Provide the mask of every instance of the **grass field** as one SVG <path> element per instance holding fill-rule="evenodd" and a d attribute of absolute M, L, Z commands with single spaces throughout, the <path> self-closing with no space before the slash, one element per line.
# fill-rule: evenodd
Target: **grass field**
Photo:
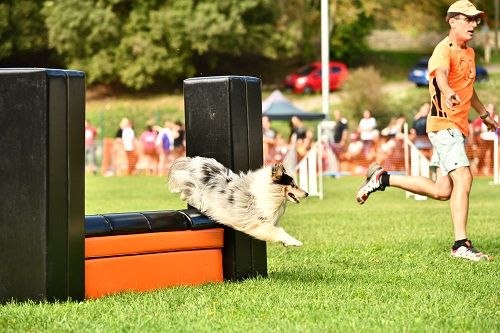
<path fill-rule="evenodd" d="M 286 230 L 305 243 L 302 248 L 288 248 L 275 244 L 268 245 L 268 277 L 247 280 L 243 282 L 172 288 L 146 293 L 127 293 L 84 302 L 40 303 L 12 303 L 0 306 L 0 332 L 9 332 L 453 332 L 500 332 L 500 291 L 498 287 L 500 272 L 498 261 L 475 263 L 449 258 L 449 249 L 452 239 L 452 230 L 447 202 L 405 200 L 404 192 L 390 188 L 384 192 L 374 194 L 364 206 L 358 206 L 354 199 L 354 191 L 362 178 L 346 177 L 341 179 L 325 178 L 325 199 L 308 198 L 299 205 L 290 205 L 281 221 Z M 125 177 L 105 178 L 96 176 L 86 178 L 86 214 L 95 213 L 184 208 L 185 204 L 167 190 L 165 179 L 153 177 Z M 500 239 L 498 205 L 500 201 L 500 187 L 489 185 L 490 179 L 479 178 L 474 181 L 470 207 L 469 232 L 477 247 L 494 255 L 500 255 Z"/>

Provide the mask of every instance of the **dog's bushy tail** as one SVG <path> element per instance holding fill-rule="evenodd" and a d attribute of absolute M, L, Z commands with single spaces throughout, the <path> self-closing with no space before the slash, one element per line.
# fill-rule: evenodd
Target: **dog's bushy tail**
<path fill-rule="evenodd" d="M 191 161 L 191 157 L 180 157 L 175 160 L 170 169 L 168 180 L 168 185 L 172 193 L 181 193 L 186 185 L 186 183 L 190 184 L 189 180 L 191 177 L 189 167 Z"/>
<path fill-rule="evenodd" d="M 199 178 L 197 171 L 199 167 L 197 162 L 201 159 L 198 157 L 190 158 L 192 157 L 180 157 L 175 160 L 170 169 L 168 181 L 168 185 L 172 193 L 180 193 L 181 200 L 185 201 L 190 205 L 202 211 L 204 210 L 204 204 L 203 192 L 199 190 L 204 187 Z"/>

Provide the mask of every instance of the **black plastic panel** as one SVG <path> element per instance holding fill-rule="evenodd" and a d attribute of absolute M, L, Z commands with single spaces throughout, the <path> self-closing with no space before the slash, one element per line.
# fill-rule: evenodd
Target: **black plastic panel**
<path fill-rule="evenodd" d="M 11 300 L 65 300 L 69 298 L 77 300 L 84 298 L 84 170 L 83 162 L 84 150 L 85 74 L 75 71 L 29 68 L 21 69 L 0 69 L 0 122 L 2 129 L 0 136 L 0 150 L 2 154 L 0 161 L 0 238 L 0 302 Z"/>
<path fill-rule="evenodd" d="M 219 77 L 203 77 L 184 80 L 184 101 L 185 105 L 187 156 L 200 156 L 214 158 L 227 167 L 236 172 L 259 168 L 263 163 L 262 140 L 262 117 L 261 82 L 258 78 L 243 76 L 223 76 Z M 267 276 L 267 268 L 266 243 L 252 238 L 238 231 L 225 227 L 223 256 L 224 268 L 224 278 L 230 280 L 239 280 L 259 275 Z"/>

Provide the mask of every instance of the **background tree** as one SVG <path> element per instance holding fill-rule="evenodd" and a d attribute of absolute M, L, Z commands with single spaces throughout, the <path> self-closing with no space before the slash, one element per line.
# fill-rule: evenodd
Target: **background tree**
<path fill-rule="evenodd" d="M 320 58 L 320 0 L 85 0 L 0 0 L 0 61 L 2 66 L 34 66 L 47 67 L 53 65 L 84 70 L 87 74 L 88 83 L 119 83 L 135 89 L 143 89 L 153 85 L 178 84 L 183 78 L 195 75 L 218 75 L 231 74 L 259 76 L 269 82 L 277 83 L 290 69 Z M 446 30 L 443 18 L 450 0 L 417 0 L 410 2 L 394 0 L 330 0 L 331 36 L 330 34 L 331 59 L 342 60 L 350 66 L 364 64 L 359 58 L 365 56 L 368 49 L 366 38 L 374 28 L 390 28 L 416 35 L 431 30 Z M 491 24 L 494 14 L 492 1 L 476 0 L 476 4 L 487 12 Z"/>
<path fill-rule="evenodd" d="M 44 18 L 40 11 L 44 0 L 20 1 L 15 1 L 0 1 L 0 59 L 10 58 L 15 56 L 18 57 L 26 53 L 35 54 L 47 49 L 47 39 Z"/>
<path fill-rule="evenodd" d="M 363 111 L 369 109 L 376 118 L 384 122 L 388 119 L 387 108 L 385 104 L 385 97 L 382 88 L 384 82 L 379 72 L 374 67 L 370 66 L 371 67 L 362 67 L 351 71 L 344 87 L 341 93 L 343 97 L 342 100 L 343 112 L 350 119 L 358 121 L 361 119 Z"/>
<path fill-rule="evenodd" d="M 366 38 L 373 28 L 375 15 L 380 6 L 378 1 L 368 0 L 331 0 L 329 5 L 330 13 L 330 48 L 331 58 L 343 60 L 349 63 L 349 58 L 354 54 L 361 53 L 367 49 Z M 309 61 L 319 59 L 320 55 L 321 35 L 321 23 L 320 0 L 280 0 L 279 2 L 283 12 L 283 16 L 295 25 L 299 40 L 298 46 L 301 51 L 297 56 L 298 60 L 303 63 Z M 290 56 L 294 57 L 297 55 L 293 54 Z"/>
<path fill-rule="evenodd" d="M 360 54 L 368 49 L 366 38 L 374 27 L 374 22 L 375 15 L 380 8 L 379 2 L 368 0 L 357 0 L 353 1 L 345 0 L 336 0 L 332 2 L 330 17 L 332 17 L 332 32 L 330 40 L 330 47 L 332 56 L 343 60 L 348 63 L 351 56 L 356 54 Z"/>
<path fill-rule="evenodd" d="M 223 60 L 225 55 L 238 56 L 245 53 L 272 59 L 276 59 L 288 51 L 294 43 L 289 42 L 292 36 L 279 24 L 280 12 L 274 1 L 266 0 L 212 1 L 208 0 L 135 1 L 119 0 L 97 0 L 91 1 L 61 0 L 56 2 L 47 2 L 44 11 L 49 32 L 49 45 L 57 50 L 66 60 L 68 66 L 82 69 L 87 72 L 89 83 L 120 81 L 127 86 L 139 89 L 152 85 L 157 79 L 171 81 L 195 74 L 193 59 L 197 57 L 203 57 L 209 66 L 215 67 Z"/>
<path fill-rule="evenodd" d="M 417 35 L 421 33 L 432 31 L 441 31 L 446 30 L 450 27 L 446 23 L 444 18 L 449 7 L 453 1 L 449 0 L 416 0 L 410 1 L 388 0 L 380 0 L 379 5 L 383 10 L 376 13 L 377 28 L 387 28 L 405 32 L 412 35 Z M 485 11 L 491 30 L 494 20 L 494 1 L 488 0 L 471 0 L 479 9 Z"/>

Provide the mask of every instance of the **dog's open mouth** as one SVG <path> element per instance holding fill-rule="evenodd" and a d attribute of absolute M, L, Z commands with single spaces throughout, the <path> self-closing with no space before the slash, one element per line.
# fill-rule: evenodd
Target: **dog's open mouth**
<path fill-rule="evenodd" d="M 288 196 L 296 203 L 300 203 L 299 199 L 292 193 L 290 192 L 289 191 Z"/>

